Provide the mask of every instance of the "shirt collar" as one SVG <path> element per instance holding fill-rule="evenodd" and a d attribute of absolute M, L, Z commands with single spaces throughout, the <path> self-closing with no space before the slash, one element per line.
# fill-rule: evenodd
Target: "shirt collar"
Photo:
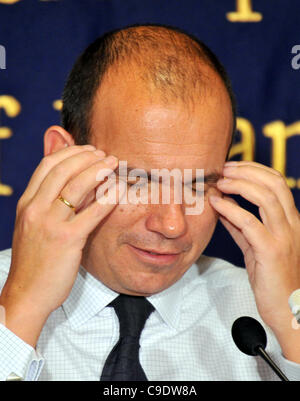
<path fill-rule="evenodd" d="M 82 265 L 81 265 L 75 282 L 69 295 L 62 307 L 70 323 L 74 328 L 78 327 L 100 312 L 111 302 L 116 298 L 119 294 L 106 286 L 92 275 L 86 271 Z M 159 315 L 165 323 L 175 329 L 179 326 L 181 304 L 186 272 L 181 278 L 170 287 L 159 293 L 154 294 L 146 299 L 154 306 Z"/>
<path fill-rule="evenodd" d="M 68 297 L 62 306 L 65 313 L 70 323 L 73 327 L 77 327 L 83 324 L 98 313 L 117 297 L 118 293 L 110 289 L 85 270 L 83 266 L 81 265 L 73 287 Z"/>
<path fill-rule="evenodd" d="M 150 301 L 155 308 L 158 313 L 165 323 L 175 329 L 177 329 L 179 324 L 180 318 L 180 313 L 182 301 L 182 295 L 184 279 L 182 276 L 178 281 L 163 291 L 146 298 Z"/>

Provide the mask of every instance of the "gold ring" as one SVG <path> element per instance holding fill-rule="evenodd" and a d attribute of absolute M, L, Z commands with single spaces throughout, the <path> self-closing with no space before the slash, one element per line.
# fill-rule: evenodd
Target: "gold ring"
<path fill-rule="evenodd" d="M 75 210 L 75 207 L 60 195 L 57 199 L 58 199 L 63 202 L 63 203 L 69 207 L 73 210 Z"/>

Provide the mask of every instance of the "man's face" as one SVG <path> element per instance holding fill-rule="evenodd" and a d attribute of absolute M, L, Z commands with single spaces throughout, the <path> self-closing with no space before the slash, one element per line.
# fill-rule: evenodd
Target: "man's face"
<path fill-rule="evenodd" d="M 231 139 L 232 119 L 230 100 L 219 78 L 209 71 L 212 81 L 192 110 L 180 102 L 165 104 L 156 96 L 150 96 L 132 73 L 111 75 L 105 78 L 95 98 L 92 121 L 92 144 L 110 154 L 117 156 L 119 160 L 126 161 L 129 166 L 146 170 L 165 168 L 171 170 L 175 168 L 180 169 L 184 177 L 184 169 L 192 169 L 194 177 L 195 168 L 204 169 L 205 174 L 216 172 L 222 175 L 222 169 Z M 175 283 L 198 258 L 207 246 L 214 232 L 218 216 L 209 203 L 208 195 L 220 193 L 214 183 L 204 185 L 204 211 L 198 215 L 186 215 L 186 204 L 176 204 L 171 196 L 170 204 L 118 204 L 90 235 L 83 254 L 82 265 L 92 274 L 116 292 L 147 296 L 162 291 Z M 159 256 L 151 255 L 145 249 L 172 255 Z"/>

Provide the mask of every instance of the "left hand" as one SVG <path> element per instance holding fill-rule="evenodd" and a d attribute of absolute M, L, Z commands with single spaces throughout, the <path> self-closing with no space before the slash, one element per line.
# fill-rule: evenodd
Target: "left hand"
<path fill-rule="evenodd" d="M 252 214 L 239 206 L 237 202 L 228 196 L 220 197 L 216 203 L 209 202 L 220 215 L 220 220 L 242 251 L 251 286 L 253 290 L 259 314 L 263 320 L 276 333 L 291 325 L 292 317 L 288 304 L 288 298 L 295 289 L 300 288 L 300 215 L 295 205 L 294 199 L 284 177 L 276 170 L 255 162 L 243 161 L 225 164 L 223 172 L 224 177 L 233 180 L 221 186 L 221 179 L 217 184 L 217 188 L 224 193 L 238 194 L 259 207 L 259 212 L 262 222 Z"/>

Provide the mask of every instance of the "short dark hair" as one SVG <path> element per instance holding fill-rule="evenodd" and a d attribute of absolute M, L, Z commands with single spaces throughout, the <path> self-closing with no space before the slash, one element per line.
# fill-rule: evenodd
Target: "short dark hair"
<path fill-rule="evenodd" d="M 123 28 L 113 30 L 102 35 L 89 45 L 76 61 L 67 79 L 63 92 L 62 98 L 63 106 L 61 112 L 61 124 L 73 137 L 76 145 L 81 145 L 89 143 L 91 138 L 91 120 L 94 100 L 96 92 L 100 86 L 105 73 L 113 66 L 131 61 L 146 69 L 146 74 L 142 74 L 144 80 L 152 80 L 154 86 L 164 94 L 167 93 L 182 97 L 186 91 L 190 99 L 198 81 L 203 84 L 203 75 L 200 71 L 199 64 L 195 62 L 195 56 L 200 64 L 208 65 L 218 74 L 225 86 L 231 101 L 233 120 L 233 129 L 231 141 L 226 158 L 227 161 L 230 148 L 233 142 L 236 129 L 236 102 L 230 80 L 225 69 L 214 53 L 201 41 L 193 35 L 173 26 L 167 25 L 147 23 L 129 25 Z M 177 82 L 178 76 L 181 83 L 176 91 Z M 190 82 L 190 91 L 186 90 L 187 82 Z M 157 56 L 152 57 L 151 51 Z M 169 52 L 173 45 L 173 51 Z M 176 76 L 176 81 L 172 76 Z"/>

